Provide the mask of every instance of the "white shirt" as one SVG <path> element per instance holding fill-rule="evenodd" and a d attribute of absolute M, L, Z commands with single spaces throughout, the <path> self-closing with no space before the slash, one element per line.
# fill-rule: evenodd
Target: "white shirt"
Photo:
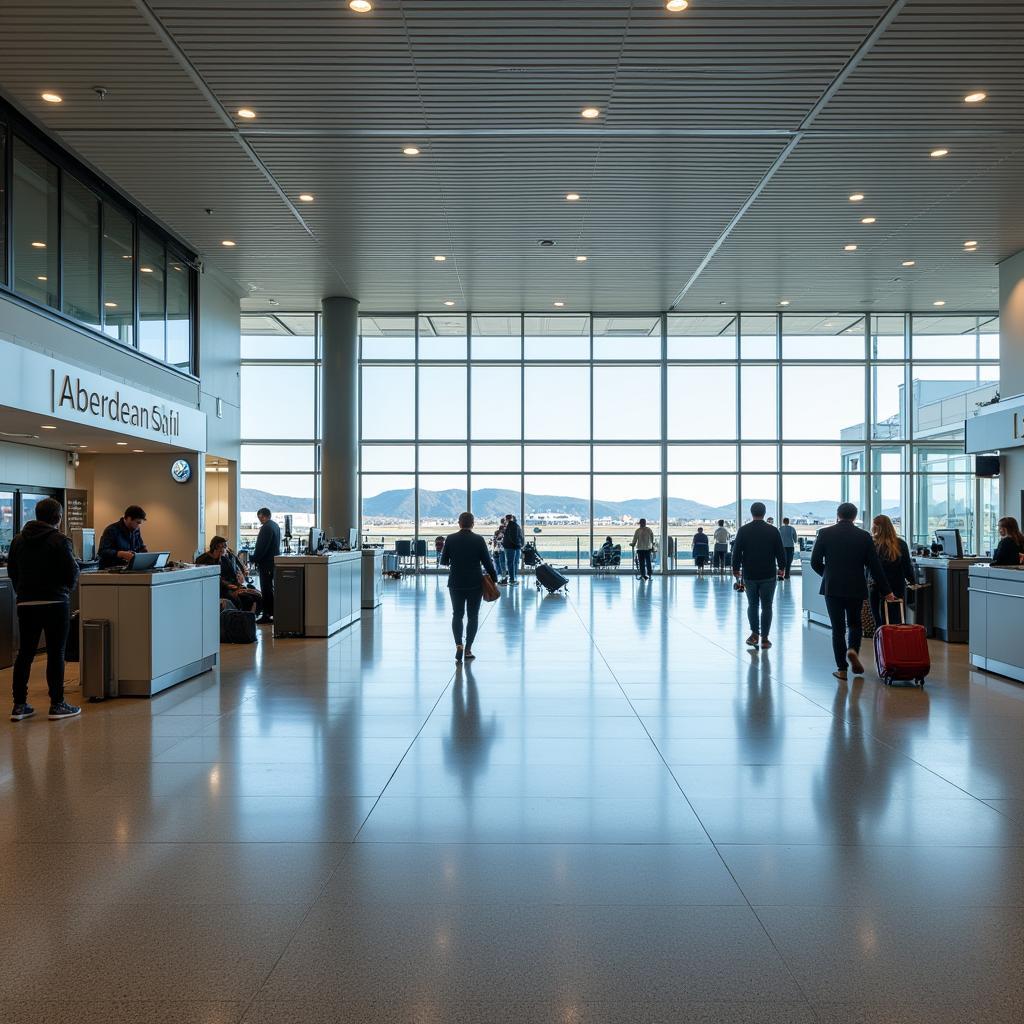
<path fill-rule="evenodd" d="M 721 527 L 714 532 L 714 540 L 715 544 L 721 544 L 728 545 L 730 537 L 728 529 Z"/>
<path fill-rule="evenodd" d="M 639 551 L 653 550 L 654 544 L 654 534 L 650 527 L 645 526 L 638 527 L 634 534 L 632 545 Z"/>

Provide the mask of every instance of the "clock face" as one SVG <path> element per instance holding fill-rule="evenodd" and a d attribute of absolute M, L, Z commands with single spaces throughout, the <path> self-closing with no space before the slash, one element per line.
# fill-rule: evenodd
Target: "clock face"
<path fill-rule="evenodd" d="M 173 480 L 180 484 L 186 483 L 190 480 L 192 473 L 190 464 L 184 459 L 179 459 L 173 463 L 170 471 Z"/>

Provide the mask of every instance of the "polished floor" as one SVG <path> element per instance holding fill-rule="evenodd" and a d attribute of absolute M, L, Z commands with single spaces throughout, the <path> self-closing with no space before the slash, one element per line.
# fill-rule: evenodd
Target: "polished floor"
<path fill-rule="evenodd" d="M 89 706 L 76 722 L 4 724 L 0 749 L 0 1020 L 88 1024 L 311 1024 L 353 1022 L 606 1024 L 867 1022 L 975 1024 L 1024 1020 L 1024 687 L 967 670 L 964 647 L 932 644 L 933 673 L 926 690 L 882 687 L 873 676 L 836 686 L 826 631 L 804 623 L 797 580 L 779 594 L 773 650 L 747 654 L 742 598 L 721 580 L 573 578 L 568 600 L 521 587 L 485 609 L 475 664 L 455 671 L 443 579 L 387 581 L 383 607 L 331 641 L 274 640 L 266 630 L 255 647 L 225 647 L 222 668 L 148 701 L 122 700 Z M 32 699 L 46 707 L 39 676 Z"/>

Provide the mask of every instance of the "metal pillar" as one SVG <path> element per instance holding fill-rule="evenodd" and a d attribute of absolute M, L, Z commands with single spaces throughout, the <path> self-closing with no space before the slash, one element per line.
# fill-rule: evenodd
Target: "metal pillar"
<path fill-rule="evenodd" d="M 321 488 L 322 500 L 320 524 L 327 537 L 347 538 L 349 529 L 360 526 L 359 492 L 358 303 L 353 298 L 337 296 L 324 299 L 322 305 L 322 346 L 321 403 L 322 415 Z"/>

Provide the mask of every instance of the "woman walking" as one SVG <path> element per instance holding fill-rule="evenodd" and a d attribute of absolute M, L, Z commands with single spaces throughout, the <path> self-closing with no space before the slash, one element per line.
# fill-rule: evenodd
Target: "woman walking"
<path fill-rule="evenodd" d="M 891 592 L 897 600 L 905 600 L 907 583 L 914 582 L 915 573 L 908 546 L 904 540 L 898 537 L 892 520 L 886 515 L 877 515 L 872 522 L 872 535 L 880 563 Z M 877 627 L 884 624 L 882 604 L 882 596 L 877 587 L 872 587 L 870 595 L 872 613 Z"/>
<path fill-rule="evenodd" d="M 452 629 L 456 645 L 455 659 L 457 663 L 475 658 L 471 648 L 477 632 L 479 611 L 482 599 L 482 569 L 497 583 L 497 574 L 485 539 L 472 532 L 475 520 L 471 512 L 464 512 L 458 517 L 459 531 L 446 537 L 441 555 L 441 564 L 449 567 L 448 585 L 452 606 Z M 462 639 L 465 618 L 465 645 Z"/>

